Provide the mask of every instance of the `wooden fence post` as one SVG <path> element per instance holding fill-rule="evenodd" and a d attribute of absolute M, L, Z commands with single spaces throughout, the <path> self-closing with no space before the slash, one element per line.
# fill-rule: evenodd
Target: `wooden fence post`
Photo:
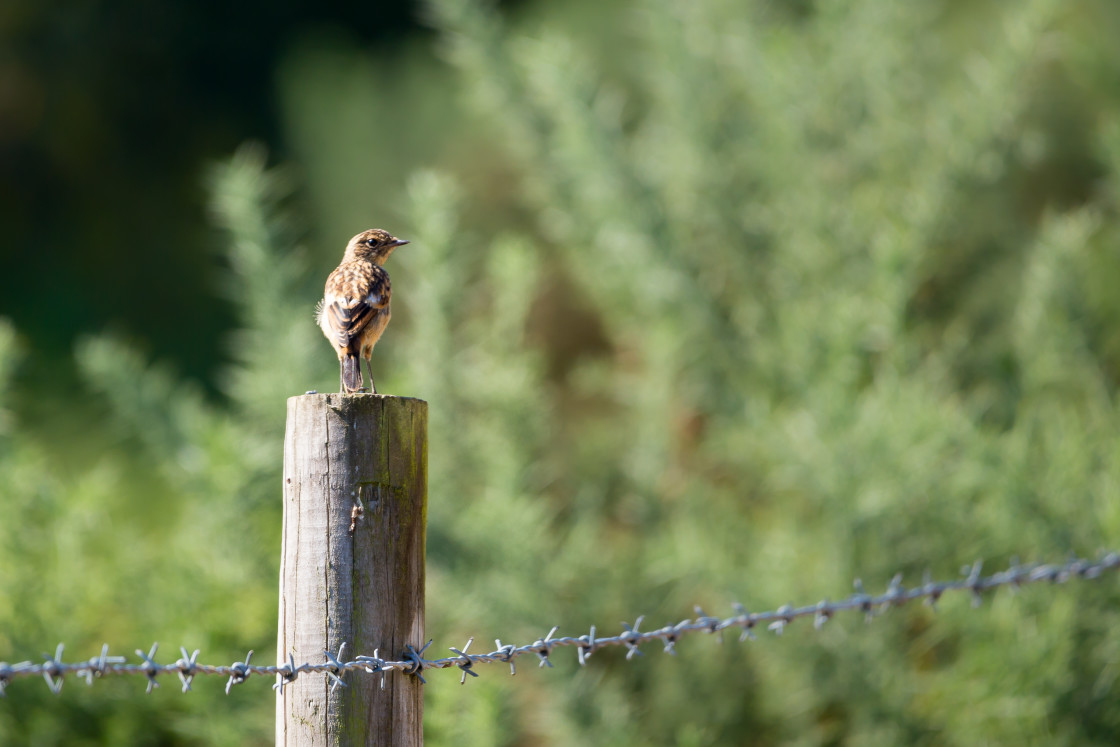
<path fill-rule="evenodd" d="M 283 533 L 280 578 L 278 652 L 282 664 L 291 653 L 296 663 L 325 661 L 325 649 L 337 656 L 341 644 L 346 643 L 345 660 L 377 650 L 382 658 L 401 658 L 408 643 L 420 647 L 424 633 L 425 543 L 427 484 L 427 403 L 421 400 L 380 395 L 309 394 L 288 399 L 283 472 Z M 379 676 L 353 671 L 345 676 L 347 687 L 333 688 L 326 673 L 303 673 L 277 695 L 276 741 L 278 745 L 422 745 L 422 692 L 417 678 L 389 673 L 382 691 Z"/>

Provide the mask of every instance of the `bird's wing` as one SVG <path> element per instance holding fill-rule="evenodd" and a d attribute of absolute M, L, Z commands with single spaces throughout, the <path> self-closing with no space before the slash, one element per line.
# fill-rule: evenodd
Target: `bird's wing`
<path fill-rule="evenodd" d="M 390 304 L 391 289 L 388 273 L 382 268 L 369 262 L 351 262 L 337 268 L 327 280 L 320 319 L 325 331 L 329 329 L 333 340 L 341 347 L 348 347 L 351 341 L 357 338 L 375 316 Z"/>

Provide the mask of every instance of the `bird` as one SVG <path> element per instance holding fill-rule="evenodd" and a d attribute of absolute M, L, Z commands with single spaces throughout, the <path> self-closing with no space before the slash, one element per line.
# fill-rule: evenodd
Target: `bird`
<path fill-rule="evenodd" d="M 383 333 L 391 317 L 390 299 L 391 293 L 390 276 L 383 266 L 395 248 L 410 243 L 382 229 L 370 229 L 355 235 L 348 243 L 341 263 L 326 279 L 323 298 L 316 308 L 316 321 L 337 354 L 340 364 L 340 392 L 347 393 L 362 391 L 363 381 L 359 358 L 366 360 L 371 392 L 376 393 L 370 360 L 373 348 Z"/>

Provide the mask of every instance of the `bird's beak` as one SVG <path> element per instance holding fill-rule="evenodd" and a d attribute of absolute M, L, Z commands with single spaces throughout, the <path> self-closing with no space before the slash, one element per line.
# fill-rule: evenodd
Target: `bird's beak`
<path fill-rule="evenodd" d="M 392 247 L 396 247 L 411 243 L 409 240 L 400 239 L 396 239 L 389 245 Z"/>

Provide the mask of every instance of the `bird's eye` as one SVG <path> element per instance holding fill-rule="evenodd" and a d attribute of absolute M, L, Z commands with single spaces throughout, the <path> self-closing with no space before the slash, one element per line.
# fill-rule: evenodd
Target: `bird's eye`
<path fill-rule="evenodd" d="M 372 247 L 377 245 L 377 240 L 373 238 L 368 238 L 364 243 L 368 246 Z"/>

